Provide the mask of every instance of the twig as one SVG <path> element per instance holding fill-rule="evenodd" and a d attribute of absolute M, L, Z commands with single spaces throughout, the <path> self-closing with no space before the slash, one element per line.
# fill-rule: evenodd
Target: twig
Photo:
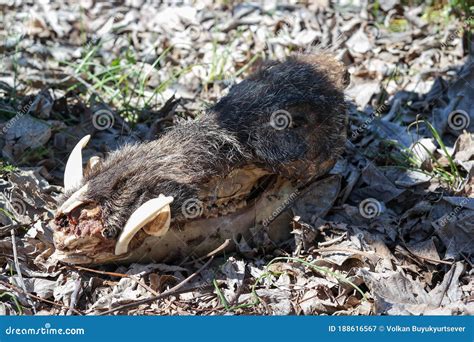
<path fill-rule="evenodd" d="M 0 280 L 0 284 L 12 290 L 17 292 L 22 293 L 35 299 L 42 302 L 61 307 L 66 309 L 71 309 L 66 306 L 62 304 L 42 298 L 27 292 L 22 289 L 18 287 L 8 283 Z M 83 313 L 76 309 L 72 309 L 70 310 L 72 310 L 79 315 L 84 315 Z"/>
<path fill-rule="evenodd" d="M 185 262 L 187 263 L 182 263 L 182 265 L 187 265 L 193 263 L 198 262 L 206 258 L 214 256 L 226 248 L 230 243 L 230 239 L 226 239 L 223 244 L 222 244 L 218 247 L 204 256 L 198 258 L 191 261 Z"/>
<path fill-rule="evenodd" d="M 319 247 L 326 247 L 331 245 L 342 240 L 347 237 L 347 233 L 345 233 L 340 236 L 331 240 L 319 243 L 318 246 Z"/>
<path fill-rule="evenodd" d="M 211 262 L 214 258 L 214 256 L 210 256 L 212 257 L 198 270 L 185 279 L 175 286 L 159 295 L 134 302 L 126 304 L 120 306 L 106 311 L 98 314 L 99 315 L 107 315 L 112 313 L 118 311 L 125 309 L 132 308 L 142 304 L 147 304 L 154 301 L 165 298 L 172 295 L 176 294 L 183 293 L 190 291 L 190 289 L 184 290 L 185 291 L 180 291 L 181 288 L 195 277 L 205 269 Z"/>
<path fill-rule="evenodd" d="M 17 275 L 18 275 L 19 282 L 22 289 L 27 296 L 28 303 L 30 304 L 34 313 L 36 314 L 36 311 L 35 304 L 31 298 L 30 295 L 26 289 L 26 285 L 25 285 L 18 259 L 16 244 L 15 234 L 15 230 L 13 229 L 11 230 L 12 246 L 14 263 Z"/>
<path fill-rule="evenodd" d="M 435 259 L 419 255 L 415 254 L 408 249 L 405 244 L 405 246 L 399 246 L 401 247 L 410 255 L 414 258 L 423 259 L 421 260 L 427 261 L 433 264 L 438 264 L 453 265 L 456 263 L 438 259 Z"/>
<path fill-rule="evenodd" d="M 325 253 L 325 252 L 330 253 L 340 252 L 345 253 L 350 253 L 364 256 L 368 258 L 374 257 L 383 258 L 382 256 L 376 253 L 369 253 L 367 252 L 354 249 L 342 247 L 329 247 L 320 249 L 322 248 L 313 249 L 312 252 Z"/>
<path fill-rule="evenodd" d="M 112 276 L 117 277 L 128 278 L 134 281 L 139 285 L 156 296 L 160 294 L 158 293 L 147 285 L 136 278 L 134 276 L 120 273 L 112 272 L 101 271 L 88 268 L 80 266 L 73 266 L 72 267 L 78 269 L 76 270 L 81 270 L 93 273 Z"/>
<path fill-rule="evenodd" d="M 6 236 L 11 233 L 11 230 L 18 230 L 26 227 L 29 225 L 18 223 L 20 224 L 12 224 L 4 227 L 0 227 L 0 237 Z"/>

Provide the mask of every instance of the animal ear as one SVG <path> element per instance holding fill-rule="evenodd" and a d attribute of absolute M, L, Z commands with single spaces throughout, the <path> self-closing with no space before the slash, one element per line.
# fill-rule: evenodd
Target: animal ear
<path fill-rule="evenodd" d="M 75 188 L 81 183 L 83 178 L 82 161 L 82 149 L 86 146 L 90 139 L 91 135 L 86 135 L 78 142 L 72 151 L 70 155 L 66 164 L 64 178 L 64 184 L 65 192 Z"/>
<path fill-rule="evenodd" d="M 164 235 L 168 231 L 171 219 L 170 208 L 169 204 L 173 202 L 173 197 L 167 196 L 160 194 L 158 198 L 151 199 L 143 204 L 131 214 L 115 246 L 115 255 L 120 255 L 126 253 L 131 240 L 142 227 L 146 232 L 151 235 L 158 236 Z"/>

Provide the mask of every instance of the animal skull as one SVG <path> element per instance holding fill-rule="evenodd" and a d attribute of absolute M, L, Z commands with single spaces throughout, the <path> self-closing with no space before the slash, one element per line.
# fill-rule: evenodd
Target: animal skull
<path fill-rule="evenodd" d="M 344 147 L 346 110 L 342 88 L 344 75 L 342 65 L 326 54 L 296 56 L 283 63 L 271 64 L 232 88 L 227 96 L 195 121 L 180 123 L 158 140 L 121 148 L 102 161 L 95 157 L 87 164 L 86 170 L 82 170 L 82 150 L 91 137 L 83 137 L 73 149 L 65 169 L 65 201 L 59 208 L 52 223 L 57 257 L 64 262 L 86 264 L 172 259 L 187 256 L 200 257 L 215 249 L 226 239 L 251 239 L 251 228 L 265 228 L 276 241 L 288 236 L 290 215 L 285 215 L 294 194 L 331 168 Z M 275 121 L 275 115 L 288 114 L 285 127 L 278 126 L 284 121 Z M 187 203 L 194 204 L 190 213 L 184 209 Z"/>

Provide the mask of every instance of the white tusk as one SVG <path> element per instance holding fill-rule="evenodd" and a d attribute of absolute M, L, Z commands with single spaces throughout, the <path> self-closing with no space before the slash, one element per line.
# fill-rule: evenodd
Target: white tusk
<path fill-rule="evenodd" d="M 64 183 L 65 191 L 71 190 L 78 186 L 82 181 L 83 177 L 82 162 L 82 150 L 86 145 L 89 141 L 91 137 L 90 135 L 86 135 L 78 142 L 72 151 L 70 155 L 66 164 L 64 178 Z"/>
<path fill-rule="evenodd" d="M 169 204 L 173 201 L 173 197 L 167 196 L 160 194 L 158 198 L 151 199 L 143 204 L 136 210 L 131 215 L 126 223 L 124 228 L 118 239 L 115 248 L 115 255 L 120 255 L 126 253 L 131 240 L 142 227 L 149 223 L 162 213 L 166 213 L 168 217 L 165 221 L 162 228 L 153 235 L 157 236 L 165 234 L 169 228 L 171 215 L 169 213 L 170 209 Z"/>
<path fill-rule="evenodd" d="M 87 192 L 88 188 L 88 184 L 86 184 L 77 191 L 70 196 L 61 206 L 58 210 L 58 213 L 67 214 L 75 208 L 79 206 L 80 204 L 84 203 L 82 196 Z"/>

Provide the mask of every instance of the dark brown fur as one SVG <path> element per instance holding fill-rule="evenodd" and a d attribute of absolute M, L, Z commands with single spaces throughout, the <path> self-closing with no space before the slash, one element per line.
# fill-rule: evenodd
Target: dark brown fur
<path fill-rule="evenodd" d="M 89 191 L 85 196 L 92 202 L 99 204 L 102 210 L 102 220 L 110 237 L 116 236 L 132 212 L 147 200 L 162 194 L 175 197 L 172 206 L 172 217 L 180 217 L 182 203 L 187 199 L 195 197 L 200 186 L 216 175 L 224 175 L 234 168 L 249 164 L 253 164 L 301 183 L 323 174 L 330 169 L 343 149 L 345 138 L 346 106 L 343 91 L 344 68 L 331 57 L 323 54 L 314 56 L 304 55 L 292 57 L 282 63 L 275 63 L 262 69 L 231 89 L 229 93 L 197 120 L 181 123 L 174 127 L 158 140 L 135 145 L 128 145 L 110 154 L 85 180 L 89 185 Z M 283 129 L 275 129 L 271 124 L 272 114 L 283 110 L 291 114 L 291 125 Z"/>

